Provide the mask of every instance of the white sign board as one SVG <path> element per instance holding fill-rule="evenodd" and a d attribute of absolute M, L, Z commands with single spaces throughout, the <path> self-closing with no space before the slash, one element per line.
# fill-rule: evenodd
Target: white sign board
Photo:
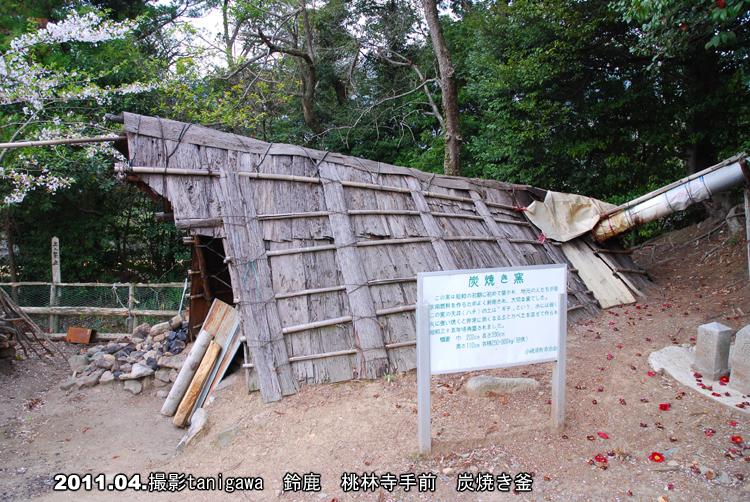
<path fill-rule="evenodd" d="M 417 328 L 418 422 L 420 451 L 429 453 L 431 446 L 430 375 L 488 369 L 553 361 L 552 414 L 555 424 L 559 427 L 564 423 L 565 348 L 567 329 L 567 264 L 553 264 L 549 265 L 472 270 L 444 271 L 418 274 Z"/>
<path fill-rule="evenodd" d="M 567 266 L 563 265 L 425 273 L 418 275 L 419 301 L 429 307 L 430 360 L 431 374 L 459 372 L 551 361 L 557 360 L 559 320 L 559 294 L 565 292 Z"/>

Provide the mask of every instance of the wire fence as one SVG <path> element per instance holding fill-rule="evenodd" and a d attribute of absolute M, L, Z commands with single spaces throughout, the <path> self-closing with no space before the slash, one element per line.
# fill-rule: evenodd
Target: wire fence
<path fill-rule="evenodd" d="M 65 283 L 21 282 L 19 283 L 0 283 L 0 287 L 44 330 L 49 333 L 64 333 L 72 326 L 96 330 L 100 333 L 130 333 L 134 327 L 143 322 L 151 324 L 169 319 L 178 313 L 184 293 L 184 283 L 162 283 L 158 284 L 142 283 Z"/>

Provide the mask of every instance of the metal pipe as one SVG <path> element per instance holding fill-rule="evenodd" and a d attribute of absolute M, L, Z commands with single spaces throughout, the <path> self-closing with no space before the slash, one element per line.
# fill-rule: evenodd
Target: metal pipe
<path fill-rule="evenodd" d="M 747 181 L 740 161 L 738 161 L 694 179 L 685 182 L 667 191 L 617 213 L 600 220 L 593 230 L 596 239 L 600 242 L 619 234 L 633 227 L 651 222 L 679 210 L 683 210 L 693 204 L 707 199 L 713 195 L 743 184 Z"/>

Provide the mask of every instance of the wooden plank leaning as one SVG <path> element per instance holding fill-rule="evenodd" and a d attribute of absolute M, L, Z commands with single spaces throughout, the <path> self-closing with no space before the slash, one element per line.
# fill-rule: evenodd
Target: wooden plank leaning
<path fill-rule="evenodd" d="M 179 427 L 184 427 L 200 393 L 204 386 L 208 377 L 221 350 L 221 346 L 213 340 L 211 340 L 202 360 L 181 402 L 173 420 L 173 424 Z"/>
<path fill-rule="evenodd" d="M 166 416 L 173 416 L 177 410 L 184 395 L 188 389 L 210 343 L 217 334 L 221 333 L 224 325 L 233 323 L 236 318 L 236 311 L 230 306 L 218 300 L 214 300 L 209 311 L 199 334 L 168 395 L 162 408 L 161 413 Z"/>

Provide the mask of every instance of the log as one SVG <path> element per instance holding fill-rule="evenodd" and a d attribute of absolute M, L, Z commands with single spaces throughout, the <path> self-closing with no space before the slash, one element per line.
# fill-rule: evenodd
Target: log
<path fill-rule="evenodd" d="M 213 340 L 211 340 L 199 367 L 192 380 L 189 387 L 180 403 L 178 410 L 173 420 L 173 424 L 179 427 L 184 427 L 195 403 L 221 350 L 221 346 Z"/>
<path fill-rule="evenodd" d="M 161 411 L 164 416 L 173 416 L 177 410 L 183 397 L 188 389 L 206 351 L 213 337 L 209 332 L 202 330 L 199 334 L 193 347 L 190 351 L 186 360 L 176 379 L 170 392 L 166 399 Z"/>

